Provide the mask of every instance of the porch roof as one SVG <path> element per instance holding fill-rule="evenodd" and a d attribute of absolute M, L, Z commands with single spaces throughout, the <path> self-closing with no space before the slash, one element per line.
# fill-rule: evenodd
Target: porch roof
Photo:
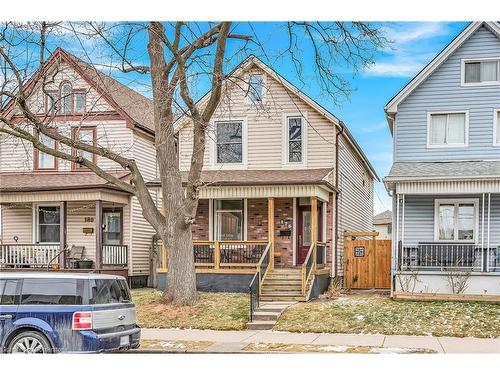
<path fill-rule="evenodd" d="M 61 173 L 57 172 L 48 173 L 32 172 L 30 173 L 0 173 L 0 192 L 5 193 L 30 192 L 82 189 L 97 188 L 103 188 L 122 191 L 107 181 L 92 172 L 65 172 Z M 126 171 L 119 171 L 115 172 L 109 172 L 116 177 L 123 179 L 130 173 Z"/>
<path fill-rule="evenodd" d="M 284 185 L 322 185 L 332 190 L 336 190 L 334 186 L 330 175 L 333 170 L 332 168 L 320 168 L 316 169 L 297 169 L 275 170 L 223 170 L 203 171 L 201 177 L 202 182 L 206 187 L 229 186 L 261 186 Z M 155 179 L 147 184 L 151 186 L 160 186 L 160 179 Z M 188 172 L 182 172 L 182 177 L 183 183 L 187 183 Z"/>
<path fill-rule="evenodd" d="M 496 179 L 500 180 L 500 160 L 491 160 L 489 161 L 463 161 L 441 162 L 395 162 L 392 167 L 389 174 L 384 180 L 384 182 L 411 181 L 436 180 L 467 180 L 471 179 L 475 180 L 482 179 Z"/>

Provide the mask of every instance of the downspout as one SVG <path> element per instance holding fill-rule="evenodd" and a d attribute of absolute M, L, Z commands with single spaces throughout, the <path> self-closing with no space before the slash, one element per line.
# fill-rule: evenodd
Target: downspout
<path fill-rule="evenodd" d="M 344 124 L 341 120 L 339 123 L 340 131 L 336 131 L 335 152 L 335 189 L 336 187 L 335 196 L 335 221 L 334 225 L 335 229 L 334 242 L 334 254 L 335 264 L 334 277 L 338 277 L 338 254 L 339 232 L 338 234 L 339 226 L 339 215 L 338 211 L 339 203 L 338 205 L 339 193 L 339 136 L 343 134 L 344 130 Z"/>

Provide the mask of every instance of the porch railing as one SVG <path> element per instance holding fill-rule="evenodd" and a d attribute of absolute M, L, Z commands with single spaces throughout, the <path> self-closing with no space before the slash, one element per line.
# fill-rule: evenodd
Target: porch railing
<path fill-rule="evenodd" d="M 127 266 L 128 262 L 128 249 L 127 245 L 102 245 L 102 266 Z"/>
<path fill-rule="evenodd" d="M 316 255 L 316 243 L 312 243 L 308 251 L 307 255 L 303 264 L 302 265 L 301 276 L 302 274 L 302 294 L 305 294 L 307 290 L 307 285 L 315 267 L 317 253 Z"/>
<path fill-rule="evenodd" d="M 194 258 L 196 266 L 203 267 L 223 268 L 232 267 L 256 267 L 258 264 L 268 244 L 268 241 L 193 241 L 193 248 Z"/>
<path fill-rule="evenodd" d="M 326 263 L 326 243 L 324 242 L 317 242 L 316 247 L 316 265 L 325 265 Z"/>
<path fill-rule="evenodd" d="M 2 244 L 0 247 L 0 267 L 47 267 L 50 261 L 56 257 L 60 251 L 60 244 Z"/>
<path fill-rule="evenodd" d="M 406 270 L 424 270 L 443 271 L 456 270 L 484 272 L 489 271 L 495 272 L 500 271 L 500 248 L 487 248 L 479 246 L 475 244 L 439 243 L 421 243 L 412 246 L 404 245 L 400 241 L 398 244 L 398 269 L 403 271 Z"/>

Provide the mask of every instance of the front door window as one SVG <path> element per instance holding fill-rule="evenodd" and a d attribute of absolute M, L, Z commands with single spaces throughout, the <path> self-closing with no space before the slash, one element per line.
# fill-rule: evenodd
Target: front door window
<path fill-rule="evenodd" d="M 121 245 L 121 222 L 122 224 L 121 215 L 121 211 L 104 211 L 103 216 L 103 222 L 104 226 L 103 231 L 103 244 L 108 245 Z"/>
<path fill-rule="evenodd" d="M 303 222 L 302 229 L 302 233 L 303 237 L 302 242 L 302 246 L 309 247 L 311 244 L 311 212 L 309 211 L 304 211 L 303 213 L 303 217 L 302 224 Z"/>
<path fill-rule="evenodd" d="M 60 240 L 60 206 L 37 206 L 37 243 L 58 243 Z"/>

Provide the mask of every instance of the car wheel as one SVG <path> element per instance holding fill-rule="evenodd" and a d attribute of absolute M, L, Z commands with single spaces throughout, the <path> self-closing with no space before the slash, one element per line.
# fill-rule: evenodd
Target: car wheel
<path fill-rule="evenodd" d="M 15 353 L 28 354 L 42 354 L 51 353 L 51 348 L 50 344 L 46 338 L 41 334 L 37 332 L 33 331 L 25 331 L 15 336 L 11 341 L 8 346 L 7 352 L 17 354 Z"/>

